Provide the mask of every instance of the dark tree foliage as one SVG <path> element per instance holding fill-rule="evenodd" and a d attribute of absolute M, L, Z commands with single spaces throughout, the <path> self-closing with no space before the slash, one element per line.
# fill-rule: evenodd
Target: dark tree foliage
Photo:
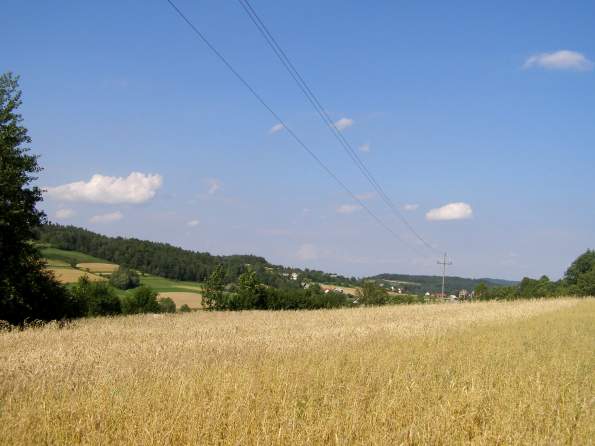
<path fill-rule="evenodd" d="M 374 282 L 370 281 L 365 281 L 358 290 L 356 295 L 358 303 L 362 305 L 384 305 L 388 300 L 388 294 L 386 290 L 381 287 L 377 286 Z"/>
<path fill-rule="evenodd" d="M 306 289 L 300 288 L 275 288 L 265 286 L 259 282 L 255 274 L 251 272 L 244 273 L 240 278 L 238 285 L 233 287 L 229 290 L 225 291 L 215 272 L 207 282 L 203 294 L 203 305 L 209 309 L 237 311 L 238 310 L 296 310 L 333 308 L 352 305 L 352 300 L 340 293 L 330 292 L 326 293 L 317 285 L 310 286 Z"/>
<path fill-rule="evenodd" d="M 187 304 L 183 304 L 180 308 L 179 311 L 182 312 L 190 312 L 192 311 L 188 305 Z"/>
<path fill-rule="evenodd" d="M 76 285 L 72 288 L 71 292 L 74 299 L 84 316 L 107 316 L 116 315 L 122 313 L 122 309 L 120 301 L 113 288 L 106 282 L 90 282 L 87 277 L 83 276 L 78 281 Z"/>
<path fill-rule="evenodd" d="M 122 312 L 126 314 L 153 313 L 160 313 L 160 306 L 157 300 L 157 292 L 151 288 L 146 286 L 142 286 L 137 288 L 130 294 L 122 298 Z"/>
<path fill-rule="evenodd" d="M 27 146 L 31 141 L 18 110 L 22 103 L 17 77 L 9 73 L 0 75 L 0 320 L 5 320 L 13 324 L 19 324 L 28 319 L 49 320 L 77 316 L 74 304 L 65 289 L 56 282 L 52 275 L 43 270 L 44 264 L 37 250 L 30 242 L 35 236 L 35 228 L 44 223 L 45 215 L 35 207 L 42 199 L 42 190 L 30 184 L 37 179 L 36 175 L 41 171 L 36 155 L 31 155 Z"/>
<path fill-rule="evenodd" d="M 140 278 L 138 273 L 125 267 L 121 267 L 112 273 L 109 280 L 110 284 L 119 289 L 125 290 L 138 287 L 140 283 Z"/>
<path fill-rule="evenodd" d="M 577 284 L 581 275 L 586 274 L 595 269 L 595 250 L 588 250 L 578 257 L 570 266 L 567 270 L 564 278 L 567 284 L 571 286 Z"/>
<path fill-rule="evenodd" d="M 238 303 L 239 309 L 266 309 L 266 288 L 261 284 L 259 282 L 256 276 L 256 272 L 249 271 L 244 273 L 239 277 L 238 286 L 236 297 L 236 302 Z M 236 308 L 228 308 L 232 310 Z"/>
<path fill-rule="evenodd" d="M 266 309 L 273 310 L 303 310 L 326 309 L 352 306 L 353 299 L 341 293 L 333 292 L 326 293 L 318 286 L 311 286 L 307 289 L 267 289 Z"/>
<path fill-rule="evenodd" d="M 225 306 L 224 302 L 225 294 L 225 286 L 223 281 L 224 273 L 222 264 L 217 266 L 205 282 L 203 288 L 202 303 L 205 309 L 212 310 L 223 309 Z"/>

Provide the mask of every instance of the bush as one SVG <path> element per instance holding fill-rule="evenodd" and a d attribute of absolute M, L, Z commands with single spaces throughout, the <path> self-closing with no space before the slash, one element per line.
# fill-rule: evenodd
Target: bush
<path fill-rule="evenodd" d="M 83 315 L 92 316 L 114 315 L 122 313 L 120 301 L 113 289 L 105 282 L 91 282 L 85 275 L 78 280 L 76 285 L 72 289 L 73 303 Z"/>
<path fill-rule="evenodd" d="M 120 289 L 125 290 L 138 287 L 140 283 L 140 278 L 137 272 L 124 267 L 120 267 L 119 269 L 115 271 L 111 274 L 109 282 L 115 287 Z"/>
<path fill-rule="evenodd" d="M 378 287 L 375 283 L 370 281 L 365 281 L 357 291 L 356 295 L 357 299 L 357 302 L 363 305 L 383 305 L 387 303 L 388 297 L 388 293 L 384 288 Z"/>
<path fill-rule="evenodd" d="M 158 301 L 159 309 L 161 313 L 175 313 L 176 311 L 176 305 L 172 299 L 168 297 L 164 297 L 166 298 L 160 298 Z"/>
<path fill-rule="evenodd" d="M 187 304 L 183 304 L 180 308 L 179 311 L 182 312 L 190 312 L 192 311 L 188 305 Z"/>
<path fill-rule="evenodd" d="M 127 295 L 122 298 L 122 312 L 126 314 L 153 313 L 160 313 L 160 307 L 157 298 L 157 293 L 152 288 L 145 286 L 141 286 L 133 291 L 131 294 Z"/>
<path fill-rule="evenodd" d="M 391 304 L 418 304 L 425 303 L 425 299 L 424 296 L 410 295 L 403 294 L 401 295 L 389 295 L 387 298 L 386 303 Z"/>
<path fill-rule="evenodd" d="M 289 288 L 283 289 L 276 289 L 270 288 L 266 289 L 267 294 L 266 303 L 266 309 L 277 310 L 323 309 L 324 308 L 336 308 L 346 306 L 349 304 L 348 300 L 345 295 L 341 293 L 331 292 L 326 293 L 318 286 L 314 285 L 306 289 L 293 289 Z"/>

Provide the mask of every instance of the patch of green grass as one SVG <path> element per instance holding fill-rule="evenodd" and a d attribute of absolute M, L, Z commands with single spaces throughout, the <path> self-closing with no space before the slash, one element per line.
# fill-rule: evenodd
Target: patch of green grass
<path fill-rule="evenodd" d="M 174 292 L 179 291 L 194 292 L 199 293 L 202 289 L 202 284 L 198 282 L 182 281 L 178 281 L 150 275 L 142 275 L 140 279 L 141 285 L 145 285 L 149 286 L 158 292 Z"/>
<path fill-rule="evenodd" d="M 82 263 L 103 263 L 114 264 L 112 262 L 75 251 L 64 250 L 52 247 L 44 247 L 40 249 L 42 257 L 48 259 L 48 264 L 53 261 L 62 262 L 68 265 Z"/>

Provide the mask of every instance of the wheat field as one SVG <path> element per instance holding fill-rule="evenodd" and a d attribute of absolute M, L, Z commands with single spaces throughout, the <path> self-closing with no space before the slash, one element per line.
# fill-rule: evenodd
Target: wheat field
<path fill-rule="evenodd" d="M 592 444 L 595 433 L 595 299 L 558 299 L 499 303 L 441 304 L 294 312 L 203 312 L 81 320 L 62 330 L 55 326 L 0 333 L 0 437 L 2 444 L 124 444 L 147 445 L 180 444 L 530 444 Z"/>
<path fill-rule="evenodd" d="M 75 283 L 82 277 L 87 277 L 91 281 L 105 281 L 106 279 L 100 276 L 69 267 L 64 268 L 60 267 L 49 267 L 45 269 L 50 271 L 59 282 L 63 284 Z"/>
<path fill-rule="evenodd" d="M 176 305 L 178 309 L 184 305 L 188 305 L 189 308 L 197 309 L 202 307 L 202 296 L 200 293 L 184 292 L 179 291 L 175 292 L 159 292 L 159 298 L 169 298 L 173 300 Z"/>

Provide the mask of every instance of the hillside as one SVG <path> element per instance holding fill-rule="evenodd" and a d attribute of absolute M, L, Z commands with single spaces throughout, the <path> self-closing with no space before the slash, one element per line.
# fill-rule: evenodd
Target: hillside
<path fill-rule="evenodd" d="M 52 272 L 58 281 L 64 285 L 71 286 L 78 281 L 80 277 L 86 276 L 91 281 L 102 281 L 109 280 L 110 276 L 120 266 L 104 259 L 92 256 L 76 251 L 71 251 L 59 249 L 47 244 L 38 244 L 42 257 L 46 261 L 48 270 Z M 172 299 L 178 308 L 185 303 L 191 308 L 200 308 L 202 286 L 199 282 L 183 281 L 178 281 L 144 273 L 140 274 L 140 284 L 149 286 L 158 293 L 160 297 L 168 297 Z M 116 290 L 119 295 L 125 295 L 130 291 Z"/>
<path fill-rule="evenodd" d="M 417 294 L 428 292 L 433 293 L 441 291 L 442 281 L 442 276 L 416 275 L 393 274 L 385 273 L 366 278 L 369 280 L 374 280 L 379 283 L 383 283 L 386 288 L 392 286 L 403 289 L 407 292 Z M 518 282 L 497 279 L 485 278 L 473 279 L 454 276 L 446 276 L 445 293 L 454 293 L 462 289 L 471 291 L 478 285 L 483 282 L 489 287 L 510 286 L 518 284 Z"/>
<path fill-rule="evenodd" d="M 298 282 L 290 279 L 291 273 L 298 273 L 300 280 L 307 279 L 317 282 L 348 286 L 357 283 L 356 279 L 309 269 L 288 268 L 271 264 L 262 257 L 251 255 L 241 255 L 219 256 L 184 249 L 168 244 L 130 238 L 104 236 L 82 228 L 52 224 L 46 224 L 39 231 L 39 241 L 54 249 L 74 251 L 110 262 L 136 269 L 145 273 L 180 281 L 203 282 L 219 264 L 223 265 L 225 272 L 225 281 L 233 282 L 248 269 L 255 271 L 262 282 L 272 286 L 297 286 Z"/>
<path fill-rule="evenodd" d="M 286 267 L 272 264 L 262 257 L 253 255 L 216 256 L 209 253 L 192 251 L 166 244 L 132 238 L 110 237 L 77 227 L 49 224 L 43 226 L 39 233 L 40 242 L 46 244 L 44 255 L 70 264 L 84 262 L 96 262 L 113 263 L 127 266 L 152 275 L 178 281 L 203 282 L 219 263 L 224 266 L 226 282 L 234 282 L 245 271 L 249 268 L 255 271 L 262 282 L 268 285 L 280 287 L 297 287 L 305 278 L 314 282 L 348 287 L 357 285 L 360 280 L 315 270 Z M 377 281 L 387 287 L 404 288 L 405 292 L 420 294 L 440 291 L 442 278 L 438 276 L 393 274 L 380 274 L 365 279 Z M 453 293 L 461 289 L 473 290 L 479 283 L 483 282 L 490 287 L 515 285 L 516 282 L 494 279 L 472 279 L 457 277 L 446 277 L 446 292 Z M 291 273 L 298 273 L 299 281 L 291 280 Z M 47 254 L 54 250 L 53 257 Z"/>

